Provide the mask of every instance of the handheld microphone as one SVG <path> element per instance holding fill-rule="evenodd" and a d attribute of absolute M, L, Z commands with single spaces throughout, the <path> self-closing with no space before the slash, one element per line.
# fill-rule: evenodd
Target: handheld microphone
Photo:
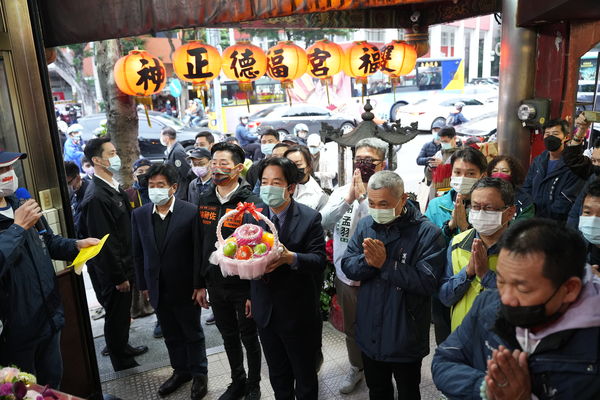
<path fill-rule="evenodd" d="M 15 191 L 15 195 L 18 199 L 20 205 L 22 205 L 28 200 L 32 198 L 32 197 L 26 188 L 19 188 Z M 36 222 L 35 227 L 36 229 L 40 235 L 46 233 L 47 229 L 43 221 L 44 217 L 43 216 Z"/>

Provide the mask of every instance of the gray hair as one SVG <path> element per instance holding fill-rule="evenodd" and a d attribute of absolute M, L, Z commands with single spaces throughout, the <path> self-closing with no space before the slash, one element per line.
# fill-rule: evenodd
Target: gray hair
<path fill-rule="evenodd" d="M 382 140 L 377 138 L 368 138 L 362 139 L 356 144 L 355 149 L 356 151 L 363 147 L 367 147 L 372 149 L 378 153 L 382 160 L 386 159 L 388 148 L 388 144 Z"/>
<path fill-rule="evenodd" d="M 404 193 L 404 183 L 401 177 L 396 173 L 392 171 L 387 170 L 383 170 L 375 173 L 371 177 L 368 182 L 368 189 L 377 190 L 385 188 L 389 189 L 394 197 L 398 198 L 398 199 L 402 197 Z"/>

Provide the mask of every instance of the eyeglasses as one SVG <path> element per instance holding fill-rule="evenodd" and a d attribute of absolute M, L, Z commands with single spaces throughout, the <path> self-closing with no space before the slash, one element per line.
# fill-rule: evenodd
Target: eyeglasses
<path fill-rule="evenodd" d="M 369 164 L 379 162 L 383 161 L 380 159 L 374 159 L 370 157 L 365 157 L 367 158 L 355 158 L 355 163 L 362 164 Z"/>
<path fill-rule="evenodd" d="M 477 204 L 473 204 L 472 203 L 471 210 L 476 211 L 482 211 L 482 210 L 486 212 L 499 212 L 508 209 L 508 206 L 498 208 L 491 206 L 486 206 L 482 207 L 482 206 Z"/>

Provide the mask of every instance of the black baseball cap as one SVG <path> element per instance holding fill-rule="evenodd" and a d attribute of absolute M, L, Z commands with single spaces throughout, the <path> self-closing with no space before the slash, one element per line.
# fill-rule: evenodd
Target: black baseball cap
<path fill-rule="evenodd" d="M 204 158 L 208 158 L 209 160 L 212 158 L 211 153 L 210 151 L 204 148 L 195 148 L 188 153 L 188 158 L 193 158 L 197 159 Z"/>

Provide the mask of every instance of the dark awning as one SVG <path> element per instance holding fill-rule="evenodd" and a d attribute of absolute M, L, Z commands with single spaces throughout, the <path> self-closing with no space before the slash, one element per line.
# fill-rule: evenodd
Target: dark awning
<path fill-rule="evenodd" d="M 95 0 L 38 0 L 42 18 L 45 46 L 49 47 L 145 34 L 189 27 L 259 27 L 320 28 L 326 27 L 345 28 L 410 28 L 413 24 L 410 17 L 419 12 L 419 25 L 424 26 L 492 13 L 500 10 L 500 0 L 461 0 L 457 1 L 431 0 Z"/>

